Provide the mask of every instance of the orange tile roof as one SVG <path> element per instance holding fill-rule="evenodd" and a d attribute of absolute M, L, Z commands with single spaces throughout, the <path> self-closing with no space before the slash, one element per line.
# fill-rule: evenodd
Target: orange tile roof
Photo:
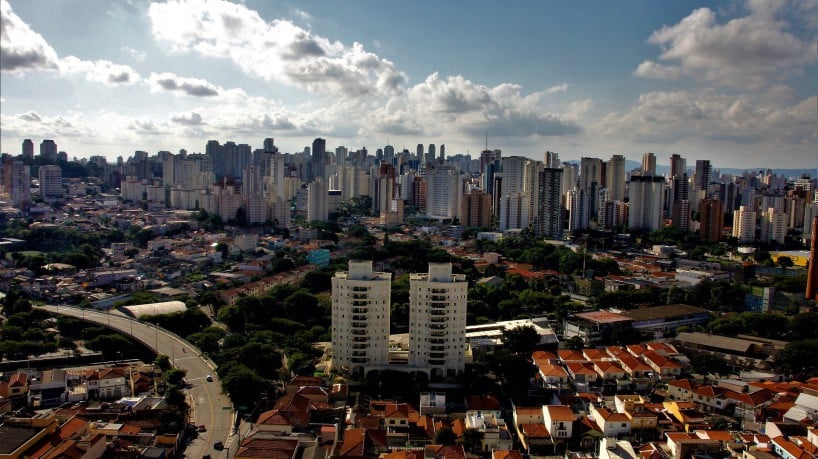
<path fill-rule="evenodd" d="M 564 368 L 560 366 L 554 365 L 540 365 L 539 368 L 540 373 L 545 376 L 557 376 L 561 377 L 563 376 L 567 377 L 569 375 Z"/>
<path fill-rule="evenodd" d="M 540 423 L 527 423 L 519 425 L 522 432 L 526 438 L 550 438 L 551 436 L 547 428 L 544 424 Z"/>
<path fill-rule="evenodd" d="M 522 455 L 520 452 L 512 450 L 494 450 L 492 454 L 492 459 L 522 459 Z"/>
<path fill-rule="evenodd" d="M 437 459 L 465 459 L 466 456 L 463 447 L 459 445 L 428 445 L 425 449 L 426 453 L 430 453 Z"/>
<path fill-rule="evenodd" d="M 576 419 L 576 417 L 570 407 L 562 405 L 546 405 L 545 410 L 549 413 L 551 421 L 572 421 Z"/>

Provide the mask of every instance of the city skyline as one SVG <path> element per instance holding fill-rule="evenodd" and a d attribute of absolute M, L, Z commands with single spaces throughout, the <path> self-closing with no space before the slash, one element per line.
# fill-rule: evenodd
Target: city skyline
<path fill-rule="evenodd" d="M 259 147 L 261 139 L 273 136 L 283 152 L 299 152 L 316 137 L 328 138 L 331 145 L 374 150 L 388 144 L 413 151 L 415 143 L 446 145 L 448 155 L 480 152 L 488 135 L 489 147 L 502 149 L 504 156 L 520 155 L 540 159 L 546 150 L 559 151 L 562 161 L 622 154 L 632 160 L 651 150 L 662 160 L 677 152 L 688 159 L 713 158 L 724 168 L 763 167 L 815 168 L 818 162 L 815 147 L 814 39 L 818 14 L 818 2 L 676 3 L 656 5 L 649 2 L 588 5 L 524 3 L 508 7 L 487 3 L 457 5 L 308 2 L 287 3 L 202 1 L 150 3 L 145 1 L 48 3 L 2 0 L 2 78 L 0 82 L 0 151 L 18 155 L 23 138 L 53 138 L 70 156 L 129 156 L 136 150 L 202 151 L 207 139 L 230 140 Z"/>

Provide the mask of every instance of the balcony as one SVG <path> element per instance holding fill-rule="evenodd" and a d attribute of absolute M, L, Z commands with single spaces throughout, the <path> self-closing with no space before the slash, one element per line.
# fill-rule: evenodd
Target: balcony
<path fill-rule="evenodd" d="M 430 336 L 435 337 L 444 337 L 448 335 L 448 332 L 446 331 L 433 331 L 429 333 Z"/>
<path fill-rule="evenodd" d="M 352 320 L 357 321 L 364 321 L 368 320 L 366 315 L 353 315 L 352 318 Z"/>
<path fill-rule="evenodd" d="M 354 293 L 350 296 L 354 299 L 365 299 L 367 298 L 367 294 L 355 293 Z"/>
<path fill-rule="evenodd" d="M 445 365 L 446 361 L 445 359 L 429 359 L 428 362 L 431 365 Z"/>
<path fill-rule="evenodd" d="M 367 352 L 364 350 L 356 350 L 352 352 L 352 357 L 365 357 L 367 356 Z"/>
<path fill-rule="evenodd" d="M 351 345 L 352 349 L 359 350 L 364 350 L 368 348 L 370 346 L 366 343 L 354 343 Z"/>
<path fill-rule="evenodd" d="M 368 306 L 369 304 L 370 303 L 366 300 L 354 300 L 353 299 L 352 304 L 353 307 L 358 306 Z"/>
<path fill-rule="evenodd" d="M 431 344 L 443 344 L 445 343 L 445 339 L 439 338 L 431 338 L 427 341 Z"/>
<path fill-rule="evenodd" d="M 435 315 L 437 316 L 432 316 L 429 321 L 433 324 L 443 324 L 447 323 L 449 320 L 448 316 L 442 315 Z"/>
<path fill-rule="evenodd" d="M 367 334 L 368 333 L 366 329 L 353 329 L 350 333 L 354 336 L 364 336 L 364 338 Z M 369 339 L 367 336 L 366 339 Z M 357 339 L 359 338 L 354 338 Z"/>
<path fill-rule="evenodd" d="M 434 308 L 430 310 L 430 315 L 435 316 L 445 316 L 449 313 L 444 309 L 434 309 Z"/>
<path fill-rule="evenodd" d="M 352 308 L 352 313 L 355 314 L 364 314 L 368 313 L 368 309 L 366 308 L 361 308 L 359 307 L 355 308 L 356 307 Z"/>
<path fill-rule="evenodd" d="M 350 289 L 354 292 L 367 292 L 369 289 L 369 287 L 363 286 L 355 286 Z"/>
<path fill-rule="evenodd" d="M 447 297 L 442 295 L 432 295 L 430 298 L 431 301 L 439 301 L 437 302 L 447 301 Z"/>
<path fill-rule="evenodd" d="M 447 330 L 448 327 L 446 325 L 436 324 L 433 323 L 429 325 L 428 328 L 432 330 Z"/>
<path fill-rule="evenodd" d="M 365 364 L 370 360 L 364 357 L 353 357 L 349 360 L 354 364 Z"/>
<path fill-rule="evenodd" d="M 352 323 L 351 326 L 355 329 L 363 329 L 367 328 L 367 324 L 363 323 Z"/>
<path fill-rule="evenodd" d="M 351 340 L 355 343 L 364 343 L 369 342 L 370 338 L 367 336 L 356 336 Z"/>

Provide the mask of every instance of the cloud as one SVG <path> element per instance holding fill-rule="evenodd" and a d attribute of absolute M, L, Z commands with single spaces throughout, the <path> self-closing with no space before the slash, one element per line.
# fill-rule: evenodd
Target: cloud
<path fill-rule="evenodd" d="M 549 87 L 545 91 L 546 94 L 553 94 L 562 92 L 566 92 L 568 88 L 568 84 L 563 82 L 563 83 Z"/>
<path fill-rule="evenodd" d="M 56 69 L 58 59 L 57 54 L 41 35 L 35 32 L 18 16 L 12 10 L 7 0 L 1 0 L 0 5 L 0 70 L 10 72 L 18 72 L 36 69 Z"/>
<path fill-rule="evenodd" d="M 147 56 L 147 54 L 145 51 L 136 49 L 126 46 L 120 49 L 129 55 L 135 60 L 139 62 L 144 62 Z"/>
<path fill-rule="evenodd" d="M 16 137 L 26 137 L 30 138 L 37 137 L 49 138 L 68 137 L 84 137 L 94 135 L 84 115 L 72 112 L 64 115 L 48 116 L 32 111 L 11 115 L 0 114 L 0 126 L 2 124 L 3 136 Z"/>
<path fill-rule="evenodd" d="M 765 86 L 787 74 L 792 67 L 800 67 L 816 59 L 809 41 L 803 40 L 787 31 L 788 22 L 775 19 L 782 7 L 781 2 L 750 2 L 750 14 L 721 24 L 717 22 L 716 13 L 708 8 L 698 8 L 675 25 L 662 27 L 654 32 L 647 41 L 661 48 L 658 58 L 663 64 L 649 59 L 638 66 L 634 74 L 641 77 L 673 80 L 690 76 L 716 85 L 751 88 L 755 89 Z"/>
<path fill-rule="evenodd" d="M 242 5 L 219 0 L 172 0 L 165 3 L 152 3 L 148 11 L 154 35 L 159 41 L 168 44 L 171 50 L 177 52 L 194 52 L 204 56 L 229 59 L 247 74 L 292 85 L 318 94 L 354 96 L 373 94 L 395 94 L 406 81 L 406 77 L 392 62 L 366 50 L 359 42 L 349 46 L 312 33 L 287 20 L 264 21 L 257 12 Z"/>
<path fill-rule="evenodd" d="M 202 79 L 181 77 L 169 72 L 164 72 L 160 74 L 151 73 L 149 80 L 150 87 L 152 92 L 159 92 L 166 91 L 178 94 L 183 94 L 194 97 L 202 97 L 219 96 L 221 89 Z"/>
<path fill-rule="evenodd" d="M 135 84 L 141 80 L 139 75 L 131 66 L 117 64 L 104 60 L 90 61 L 71 56 L 60 58 L 55 51 L 40 34 L 33 31 L 28 24 L 13 12 L 10 5 L 6 0 L 1 0 L 0 5 L 0 26 L 2 30 L 0 34 L 0 70 L 7 72 L 19 73 L 33 70 L 57 70 L 61 75 L 84 74 L 87 80 L 102 83 L 110 86 Z"/>
<path fill-rule="evenodd" d="M 168 133 L 167 128 L 150 119 L 133 119 L 128 127 L 128 128 L 138 134 L 145 135 L 163 135 Z"/>
<path fill-rule="evenodd" d="M 207 124 L 203 122 L 202 116 L 198 113 L 194 112 L 186 113 L 175 114 L 171 115 L 170 120 L 175 123 L 188 126 L 197 126 Z"/>
<path fill-rule="evenodd" d="M 138 83 L 141 79 L 140 75 L 131 67 L 127 65 L 115 64 L 106 60 L 89 61 L 80 59 L 74 56 L 68 56 L 60 60 L 59 65 L 60 72 L 64 74 L 84 74 L 88 81 L 98 82 L 109 86 L 130 85 Z"/>
<path fill-rule="evenodd" d="M 711 90 L 698 91 L 652 92 L 641 95 L 636 103 L 624 114 L 609 114 L 596 124 L 598 138 L 617 137 L 639 143 L 657 143 L 672 144 L 677 142 L 707 140 L 738 143 L 762 142 L 773 144 L 802 144 L 815 141 L 815 107 L 818 102 L 818 97 L 813 96 L 791 105 L 781 105 L 769 104 L 741 94 L 721 94 Z"/>

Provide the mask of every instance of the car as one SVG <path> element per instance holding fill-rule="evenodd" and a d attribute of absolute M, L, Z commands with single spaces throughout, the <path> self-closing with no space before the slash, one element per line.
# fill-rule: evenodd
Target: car
<path fill-rule="evenodd" d="M 224 446 L 222 442 L 220 441 L 214 443 L 213 448 L 219 451 L 220 451 L 224 450 Z"/>
<path fill-rule="evenodd" d="M 206 376 L 206 381 L 211 382 L 213 381 L 213 379 L 211 375 L 209 374 L 207 375 Z"/>
<path fill-rule="evenodd" d="M 206 430 L 207 430 L 205 425 L 200 425 L 197 427 L 197 431 L 200 432 L 206 432 Z"/>

